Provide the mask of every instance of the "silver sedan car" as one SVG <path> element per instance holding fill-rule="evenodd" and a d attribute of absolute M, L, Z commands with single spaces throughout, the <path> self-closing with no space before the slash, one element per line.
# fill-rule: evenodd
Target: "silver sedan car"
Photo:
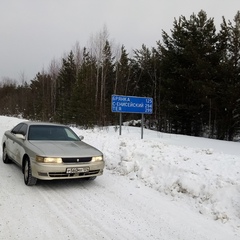
<path fill-rule="evenodd" d="M 77 136 L 73 130 L 67 126 L 58 124 L 34 122 L 27 121 L 19 124 L 11 130 L 5 132 L 3 136 L 2 143 L 3 154 L 2 158 L 4 163 L 14 162 L 21 167 L 24 177 L 25 184 L 29 186 L 36 184 L 37 179 L 46 180 L 62 179 L 85 178 L 93 180 L 98 176 L 103 174 L 104 164 L 105 166 L 102 152 L 82 141 L 83 137 Z"/>

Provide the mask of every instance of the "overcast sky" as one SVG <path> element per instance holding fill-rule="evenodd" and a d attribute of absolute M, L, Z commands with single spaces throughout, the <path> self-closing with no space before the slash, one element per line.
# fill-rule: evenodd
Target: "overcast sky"
<path fill-rule="evenodd" d="M 156 41 L 161 40 L 161 30 L 168 31 L 172 29 L 174 17 L 185 16 L 188 20 L 192 13 L 198 13 L 201 9 L 207 12 L 208 18 L 213 17 L 217 28 L 222 21 L 222 16 L 232 21 L 238 10 L 240 10 L 240 0 L 130 0 L 0 0 L 0 80 L 6 77 L 20 81 L 23 76 L 28 81 L 34 78 L 37 73 L 43 69 L 48 69 L 50 62 L 54 59 L 60 60 L 64 53 L 68 53 L 78 41 L 81 47 L 87 46 L 90 36 L 95 35 L 101 31 L 105 24 L 109 33 L 109 40 L 113 40 L 117 44 L 125 45 L 129 52 L 133 49 L 140 49 L 142 44 L 152 47 L 156 47 Z"/>

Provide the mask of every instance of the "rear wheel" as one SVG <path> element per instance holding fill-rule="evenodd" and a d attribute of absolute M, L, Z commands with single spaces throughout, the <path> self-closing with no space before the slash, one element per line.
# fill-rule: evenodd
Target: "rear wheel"
<path fill-rule="evenodd" d="M 31 186 L 36 184 L 37 180 L 37 178 L 33 177 L 32 174 L 31 164 L 29 159 L 28 157 L 25 161 L 24 170 L 24 181 L 27 186 Z"/>
<path fill-rule="evenodd" d="M 7 164 L 11 162 L 11 161 L 8 156 L 7 154 L 7 150 L 5 146 L 4 145 L 3 150 L 2 159 L 5 164 Z"/>

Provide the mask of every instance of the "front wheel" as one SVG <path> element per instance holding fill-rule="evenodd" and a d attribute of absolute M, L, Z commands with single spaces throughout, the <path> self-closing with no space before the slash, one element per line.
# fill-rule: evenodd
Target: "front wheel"
<path fill-rule="evenodd" d="M 3 152 L 2 159 L 5 164 L 7 164 L 11 162 L 11 161 L 8 156 L 7 153 L 7 149 L 5 145 L 3 148 Z"/>
<path fill-rule="evenodd" d="M 31 186 L 36 184 L 37 180 L 37 178 L 33 177 L 32 174 L 31 164 L 29 159 L 28 157 L 25 161 L 24 170 L 24 181 L 27 186 Z"/>

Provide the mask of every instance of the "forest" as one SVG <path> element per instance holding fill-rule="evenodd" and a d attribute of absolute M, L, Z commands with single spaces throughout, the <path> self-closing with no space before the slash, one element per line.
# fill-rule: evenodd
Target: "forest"
<path fill-rule="evenodd" d="M 111 112 L 111 98 L 113 94 L 130 96 L 149 97 L 153 98 L 153 115 L 144 115 L 145 121 L 145 127 L 158 131 L 195 136 L 199 136 L 232 141 L 239 137 L 240 129 L 240 11 L 237 12 L 232 21 L 223 18 L 218 31 L 215 25 L 214 18 L 208 18 L 207 13 L 202 10 L 196 14 L 192 14 L 189 19 L 183 16 L 174 19 L 173 28 L 168 32 L 161 30 L 161 40 L 156 40 L 156 46 L 150 48 L 143 44 L 140 49 L 136 49 L 130 54 L 123 45 L 115 47 L 112 43 L 105 28 L 91 40 L 90 46 L 81 48 L 78 43 L 60 60 L 51 60 L 48 69 L 40 70 L 33 79 L 27 81 L 23 79 L 20 83 L 6 77 L 0 81 L 0 114 L 8 116 L 21 116 L 27 119 L 42 121 L 50 121 L 80 126 L 84 128 L 90 128 L 97 125 L 99 126 L 118 125 L 119 114 Z M 123 114 L 123 120 L 127 121 L 141 118 L 140 114 Z"/>

